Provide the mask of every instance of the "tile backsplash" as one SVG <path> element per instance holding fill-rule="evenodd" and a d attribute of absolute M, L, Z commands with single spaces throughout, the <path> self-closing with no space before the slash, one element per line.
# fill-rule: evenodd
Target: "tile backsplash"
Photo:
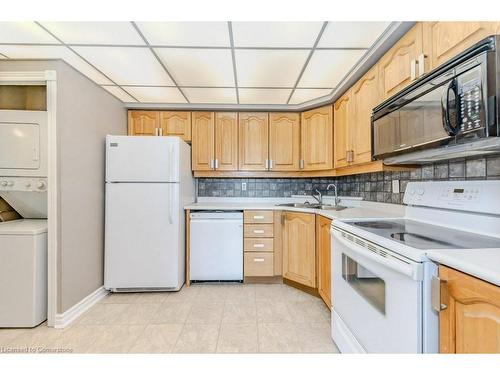
<path fill-rule="evenodd" d="M 198 196 L 203 197 L 288 197 L 292 195 L 310 195 L 316 188 L 326 195 L 326 188 L 329 183 L 337 183 L 338 195 L 362 197 L 366 200 L 379 202 L 394 203 L 402 203 L 404 192 L 408 182 L 414 180 L 473 180 L 500 179 L 500 155 L 478 158 L 462 159 L 439 163 L 424 165 L 412 171 L 398 172 L 382 172 L 339 177 L 317 178 L 260 178 L 256 179 L 250 178 L 198 178 Z M 400 193 L 392 193 L 392 180 L 400 180 Z M 242 190 L 242 183 L 246 183 L 246 190 Z M 329 190 L 328 195 L 334 195 L 333 190 Z"/>

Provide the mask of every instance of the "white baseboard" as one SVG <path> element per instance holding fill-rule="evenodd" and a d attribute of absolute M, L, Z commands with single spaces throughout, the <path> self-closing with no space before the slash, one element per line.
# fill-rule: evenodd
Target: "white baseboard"
<path fill-rule="evenodd" d="M 96 290 L 84 298 L 79 302 L 64 312 L 62 313 L 58 313 L 55 315 L 54 328 L 65 328 L 71 323 L 94 305 L 103 298 L 110 292 L 102 287 L 101 287 Z"/>

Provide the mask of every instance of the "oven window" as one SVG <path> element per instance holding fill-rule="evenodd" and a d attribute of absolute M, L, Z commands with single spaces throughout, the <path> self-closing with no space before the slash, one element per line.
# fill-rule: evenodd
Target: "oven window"
<path fill-rule="evenodd" d="M 384 280 L 377 276 L 348 256 L 343 253 L 342 256 L 342 278 L 360 295 L 376 309 L 385 316 L 385 284 Z"/>

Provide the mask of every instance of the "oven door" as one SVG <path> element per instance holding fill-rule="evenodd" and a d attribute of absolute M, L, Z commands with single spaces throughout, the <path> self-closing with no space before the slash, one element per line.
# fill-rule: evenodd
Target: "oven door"
<path fill-rule="evenodd" d="M 47 142 L 46 111 L 24 111 L 0 110 L 0 176 L 30 176 L 43 177 L 47 176 Z"/>
<path fill-rule="evenodd" d="M 332 298 L 333 302 L 332 323 L 333 338 L 342 352 L 395 353 L 422 353 L 422 264 L 411 261 L 390 252 L 338 228 L 332 228 L 333 241 L 332 272 Z"/>

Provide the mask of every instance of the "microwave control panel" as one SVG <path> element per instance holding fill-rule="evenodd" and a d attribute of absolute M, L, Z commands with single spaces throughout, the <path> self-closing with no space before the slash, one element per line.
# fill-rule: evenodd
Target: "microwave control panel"
<path fill-rule="evenodd" d="M 465 132 L 481 128 L 484 123 L 484 119 L 482 117 L 482 105 L 481 74 L 480 66 L 478 66 L 468 71 L 457 77 L 459 89 L 458 90 L 458 96 L 460 116 L 460 128 L 461 132 Z"/>

